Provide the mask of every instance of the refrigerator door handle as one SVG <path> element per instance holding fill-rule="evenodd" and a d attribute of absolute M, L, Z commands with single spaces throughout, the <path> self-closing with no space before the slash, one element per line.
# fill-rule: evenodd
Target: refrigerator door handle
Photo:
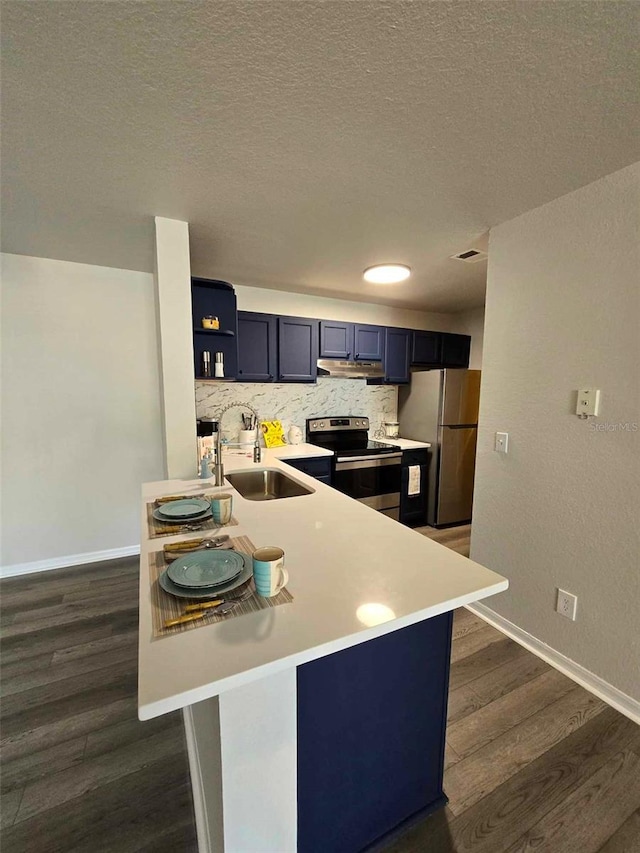
<path fill-rule="evenodd" d="M 477 428 L 477 423 L 471 423 L 469 424 L 442 424 L 443 428 L 450 429 L 470 429 Z"/>

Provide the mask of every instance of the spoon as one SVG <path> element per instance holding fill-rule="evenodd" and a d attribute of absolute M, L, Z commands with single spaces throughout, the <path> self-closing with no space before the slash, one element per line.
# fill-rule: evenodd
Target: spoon
<path fill-rule="evenodd" d="M 229 538 L 228 534 L 214 539 L 203 539 L 197 548 L 204 548 L 206 549 L 223 547 L 223 546 L 227 545 Z"/>

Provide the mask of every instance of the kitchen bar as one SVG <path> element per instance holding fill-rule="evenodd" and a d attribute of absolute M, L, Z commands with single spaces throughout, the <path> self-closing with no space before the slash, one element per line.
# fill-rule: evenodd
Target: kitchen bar
<path fill-rule="evenodd" d="M 146 539 L 146 509 L 144 513 L 140 597 L 139 716 L 143 720 L 182 708 L 188 745 L 200 851 L 283 853 L 318 850 L 355 852 L 387 834 L 411 815 L 443 806 L 442 767 L 452 609 L 507 589 L 507 580 L 290 467 L 279 455 L 321 455 L 318 447 L 266 451 L 260 467 L 243 458 L 226 463 L 227 471 L 264 467 L 279 470 L 314 490 L 312 494 L 265 502 L 247 500 L 234 491 L 234 536 L 247 535 L 256 546 L 277 545 L 284 548 L 293 602 L 165 638 L 153 640 L 148 556 L 170 539 Z M 169 481 L 145 485 L 144 502 L 160 495 L 196 491 L 202 482 Z"/>

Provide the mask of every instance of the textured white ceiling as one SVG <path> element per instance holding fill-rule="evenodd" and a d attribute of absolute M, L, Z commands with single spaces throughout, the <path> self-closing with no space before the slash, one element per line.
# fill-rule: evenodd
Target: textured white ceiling
<path fill-rule="evenodd" d="M 447 257 L 468 247 L 490 227 L 640 159 L 639 4 L 635 2 L 403 2 L 272 2 L 3 2 L 3 250 L 141 270 L 152 269 L 152 216 L 189 220 L 194 273 L 236 282 L 445 311 L 460 310 L 483 302 L 486 264 L 464 265 Z M 407 263 L 415 270 L 409 283 L 385 289 L 362 282 L 363 268 L 387 259 Z"/>

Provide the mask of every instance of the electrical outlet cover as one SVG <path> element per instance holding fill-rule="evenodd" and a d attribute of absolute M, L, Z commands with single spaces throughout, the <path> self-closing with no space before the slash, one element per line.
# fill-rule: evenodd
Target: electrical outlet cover
<path fill-rule="evenodd" d="M 556 611 L 560 614 L 573 621 L 576 619 L 577 607 L 577 596 L 568 592 L 558 588 L 557 591 L 557 596 Z"/>

